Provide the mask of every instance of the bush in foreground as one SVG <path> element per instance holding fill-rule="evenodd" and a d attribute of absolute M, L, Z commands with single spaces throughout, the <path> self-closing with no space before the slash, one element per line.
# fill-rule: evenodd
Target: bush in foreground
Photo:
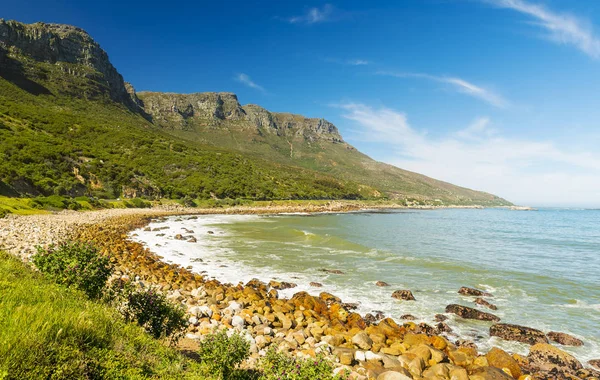
<path fill-rule="evenodd" d="M 172 304 L 165 296 L 153 290 L 137 290 L 125 285 L 118 293 L 116 300 L 117 306 L 121 311 L 126 321 L 136 323 L 143 328 L 156 339 L 168 339 L 172 345 L 177 342 L 183 335 L 187 326 L 187 322 L 184 309 L 180 306 Z"/>
<path fill-rule="evenodd" d="M 249 357 L 250 351 L 250 344 L 245 338 L 236 332 L 229 336 L 225 330 L 220 330 L 206 336 L 199 349 L 198 354 L 202 362 L 208 366 L 214 374 L 218 375 L 222 379 L 228 379 L 232 378 L 236 367 L 243 361 Z"/>
<path fill-rule="evenodd" d="M 318 354 L 316 358 L 308 359 L 304 359 L 288 356 L 273 349 L 270 349 L 261 361 L 260 366 L 263 373 L 261 378 L 267 380 L 338 380 L 347 379 L 347 374 L 333 375 L 333 364 L 322 354 Z"/>
<path fill-rule="evenodd" d="M 57 285 L 44 276 L 31 270 L 17 259 L 0 251 L 0 380 L 53 379 L 212 379 L 211 374 L 200 365 L 153 339 L 134 325 L 125 323 L 114 309 L 97 301 L 89 300 L 84 293 Z"/>
<path fill-rule="evenodd" d="M 91 298 L 97 298 L 101 296 L 106 283 L 112 272 L 112 266 L 108 257 L 101 255 L 93 245 L 76 242 L 68 242 L 45 249 L 37 246 L 37 252 L 32 258 L 33 263 L 42 273 L 56 282 L 56 283 L 84 291 Z"/>

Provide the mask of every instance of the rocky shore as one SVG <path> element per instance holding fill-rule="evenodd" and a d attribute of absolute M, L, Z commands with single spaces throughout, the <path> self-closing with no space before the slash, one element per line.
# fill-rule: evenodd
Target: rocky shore
<path fill-rule="evenodd" d="M 531 344 L 528 356 L 508 353 L 498 348 L 482 354 L 472 342 L 457 340 L 451 334 L 444 315 L 435 316 L 438 322 L 435 326 L 410 322 L 400 324 L 382 315 L 359 315 L 353 311 L 353 305 L 345 303 L 335 295 L 323 292 L 317 297 L 301 291 L 289 299 L 279 298 L 278 290 L 293 287 L 293 283 L 271 281 L 266 283 L 256 280 L 243 284 L 223 284 L 178 266 L 162 262 L 160 257 L 138 243 L 127 239 L 131 230 L 144 227 L 151 219 L 173 215 L 220 213 L 260 213 L 350 211 L 361 207 L 333 202 L 327 205 L 310 208 L 277 207 L 199 210 L 181 208 L 141 209 L 117 209 L 89 212 L 62 212 L 57 214 L 21 217 L 13 216 L 0 220 L 0 248 L 27 260 L 36 245 L 46 245 L 68 239 L 74 239 L 93 242 L 110 256 L 116 267 L 115 276 L 134 282 L 140 286 L 156 288 L 167 294 L 168 298 L 187 307 L 190 323 L 184 344 L 191 347 L 204 335 L 217 328 L 235 329 L 243 333 L 251 343 L 252 355 L 248 365 L 252 367 L 271 345 L 294 355 L 311 357 L 320 351 L 326 353 L 336 364 L 336 371 L 350 371 L 352 379 L 435 379 L 458 380 L 509 379 L 600 379 L 600 372 L 593 368 L 594 360 L 587 367 L 549 341 L 570 345 L 584 344 L 575 338 L 559 332 L 545 334 L 538 330 L 502 323 L 494 314 L 462 305 L 448 305 L 445 311 L 466 318 L 490 322 L 490 335 Z M 474 302 L 494 312 L 492 295 L 470 288 L 460 288 L 460 293 L 474 298 Z M 412 294 L 409 290 L 390 292 L 390 296 L 410 302 Z M 191 215 L 183 217 L 198 218 Z"/>

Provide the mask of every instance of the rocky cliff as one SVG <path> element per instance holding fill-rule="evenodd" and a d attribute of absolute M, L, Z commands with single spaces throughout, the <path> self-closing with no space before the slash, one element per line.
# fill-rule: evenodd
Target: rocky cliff
<path fill-rule="evenodd" d="M 82 29 L 70 25 L 40 23 L 28 24 L 0 19 L 0 61 L 3 71 L 15 71 L 24 69 L 23 61 L 15 60 L 9 65 L 6 61 L 10 55 L 17 57 L 26 57 L 27 59 L 52 65 L 66 75 L 84 78 L 99 84 L 98 91 L 107 93 L 112 100 L 123 103 L 131 107 L 136 105 L 127 90 L 123 78 L 109 61 L 107 53 Z M 43 72 L 37 74 L 43 78 L 47 74 Z"/>
<path fill-rule="evenodd" d="M 226 92 L 218 93 L 210 92 L 206 93 L 180 94 L 152 92 L 141 92 L 137 95 L 145 112 L 151 117 L 154 123 L 168 129 L 194 130 L 195 126 L 199 124 L 217 127 L 221 125 L 226 121 L 228 126 L 235 126 L 240 129 L 255 129 L 261 134 L 271 134 L 279 136 L 285 136 L 302 137 L 310 142 L 319 139 L 328 140 L 334 142 L 344 142 L 338 130 L 332 123 L 320 118 L 309 118 L 299 115 L 271 112 L 257 105 L 248 104 L 242 107 L 235 94 Z"/>

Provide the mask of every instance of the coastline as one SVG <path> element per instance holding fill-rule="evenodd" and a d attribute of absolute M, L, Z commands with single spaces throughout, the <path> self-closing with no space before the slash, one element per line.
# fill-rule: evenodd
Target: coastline
<path fill-rule="evenodd" d="M 373 321 L 352 312 L 350 305 L 346 305 L 334 295 L 325 293 L 317 297 L 300 292 L 289 299 L 280 299 L 276 290 L 286 288 L 287 283 L 267 284 L 256 281 L 245 285 L 223 284 L 215 280 L 208 280 L 184 268 L 162 262 L 157 255 L 141 245 L 128 239 L 129 231 L 146 226 L 153 218 L 179 215 L 230 214 L 268 214 L 361 211 L 360 203 L 353 204 L 333 202 L 326 205 L 316 206 L 210 209 L 198 209 L 177 207 L 148 209 L 117 209 L 83 212 L 65 212 L 49 215 L 11 217 L 0 221 L 0 247 L 26 260 L 33 251 L 33 246 L 56 243 L 63 239 L 74 239 L 94 242 L 117 263 L 117 275 L 134 280 L 147 286 L 158 287 L 174 301 L 186 304 L 196 326 L 190 328 L 188 338 L 197 338 L 218 326 L 243 330 L 252 338 L 255 348 L 250 365 L 268 345 L 274 345 L 300 355 L 311 356 L 319 349 L 325 349 L 341 368 L 350 368 L 357 378 L 374 377 L 390 369 L 415 379 L 438 370 L 441 366 L 456 373 L 459 379 L 485 379 L 495 373 L 496 356 L 500 355 L 504 364 L 509 363 L 508 370 L 514 378 L 518 368 L 529 364 L 528 358 L 517 355 L 480 353 L 468 342 L 451 342 L 443 335 L 445 327 L 442 320 L 436 327 L 408 322 L 399 326 L 391 317 Z M 410 208 L 369 205 L 368 209 Z M 358 341 L 355 336 L 360 336 L 366 343 Z M 20 244 L 10 243 L 20 239 Z"/>

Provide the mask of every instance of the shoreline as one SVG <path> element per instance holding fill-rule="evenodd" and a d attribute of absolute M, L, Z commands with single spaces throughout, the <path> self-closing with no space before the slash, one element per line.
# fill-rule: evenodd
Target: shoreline
<path fill-rule="evenodd" d="M 370 321 L 355 313 L 335 296 L 327 293 L 317 297 L 299 293 L 288 299 L 279 299 L 276 288 L 283 289 L 287 283 L 267 284 L 256 281 L 245 285 L 223 284 L 215 280 L 209 280 L 180 266 L 164 263 L 156 253 L 129 239 L 129 233 L 148 224 L 152 219 L 169 216 L 188 216 L 212 214 L 267 214 L 362 211 L 359 206 L 333 202 L 329 204 L 310 207 L 277 207 L 214 209 L 200 209 L 177 207 L 155 209 L 117 209 L 82 212 L 61 212 L 57 214 L 13 217 L 0 221 L 0 249 L 4 249 L 26 261 L 34 244 L 43 245 L 69 239 L 92 241 L 113 258 L 118 276 L 136 280 L 147 286 L 159 286 L 174 302 L 185 303 L 196 325 L 190 328 L 188 337 L 199 337 L 218 325 L 246 331 L 252 338 L 256 348 L 251 363 L 257 359 L 259 352 L 269 345 L 283 346 L 292 353 L 311 357 L 320 348 L 329 346 L 328 353 L 343 368 L 350 368 L 357 379 L 391 370 L 417 378 L 436 366 L 451 362 L 460 379 L 470 379 L 472 374 L 492 371 L 490 354 L 481 355 L 469 344 L 455 345 L 442 336 L 443 321 L 436 327 L 409 322 L 399 325 L 390 318 Z M 502 357 L 512 364 L 518 363 L 516 368 L 527 362 L 527 358 L 519 355 L 510 355 Z M 367 334 L 366 343 L 356 343 L 355 335 Z M 28 242 L 6 247 L 6 243 L 16 239 Z M 6 238 L 7 226 L 14 229 L 12 235 Z M 390 209 L 389 205 L 374 208 L 371 204 L 368 209 Z M 439 356 L 436 363 L 431 362 L 434 354 Z M 420 353 L 429 359 L 418 360 Z M 257 330 L 257 326 L 262 326 L 262 332 Z M 411 209 L 407 207 L 394 207 L 400 209 Z M 427 346 L 428 354 L 422 347 Z M 264 334 L 270 328 L 270 334 Z"/>

